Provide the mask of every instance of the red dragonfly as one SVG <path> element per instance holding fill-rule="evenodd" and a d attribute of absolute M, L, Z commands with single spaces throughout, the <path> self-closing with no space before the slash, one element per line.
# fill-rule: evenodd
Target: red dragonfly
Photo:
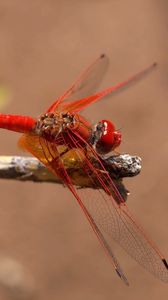
<path fill-rule="evenodd" d="M 28 151 L 36 157 L 50 170 L 67 186 L 74 196 L 85 214 L 92 228 L 111 261 L 119 277 L 128 285 L 128 281 L 112 249 L 113 243 L 116 242 L 132 257 L 143 267 L 164 282 L 168 282 L 168 264 L 164 257 L 152 241 L 147 236 L 142 228 L 137 222 L 129 210 L 125 201 L 108 172 L 103 162 L 103 156 L 118 147 L 121 141 L 121 133 L 115 129 L 114 124 L 108 120 L 103 120 L 92 126 L 84 117 L 79 114 L 81 110 L 125 86 L 131 82 L 139 78 L 152 68 L 154 64 L 121 83 L 89 96 L 89 90 L 95 91 L 96 86 L 101 80 L 108 65 L 108 60 L 105 55 L 101 55 L 87 68 L 64 94 L 60 97 L 48 108 L 46 112 L 36 119 L 28 116 L 21 116 L 0 114 L 0 128 L 7 129 L 23 133 L 19 143 L 22 148 Z M 91 182 L 91 186 L 97 189 L 85 188 L 78 189 L 80 173 L 85 174 L 86 179 Z M 77 166 L 79 170 L 76 176 L 69 172 L 69 165 L 73 166 Z"/>

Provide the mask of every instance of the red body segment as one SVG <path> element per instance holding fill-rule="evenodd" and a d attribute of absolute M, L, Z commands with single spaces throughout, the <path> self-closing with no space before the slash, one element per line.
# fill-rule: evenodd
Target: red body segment
<path fill-rule="evenodd" d="M 87 141 L 90 139 L 92 131 L 92 127 L 91 123 L 88 122 L 83 116 L 76 114 L 75 113 L 75 118 L 77 118 L 76 127 L 75 125 L 73 129 L 72 130 L 72 131 L 78 134 Z"/>
<path fill-rule="evenodd" d="M 36 121 L 34 118 L 27 116 L 14 115 L 10 115 L 0 114 L 0 128 L 7 129 L 13 131 L 22 133 L 26 133 L 32 131 L 35 125 Z"/>

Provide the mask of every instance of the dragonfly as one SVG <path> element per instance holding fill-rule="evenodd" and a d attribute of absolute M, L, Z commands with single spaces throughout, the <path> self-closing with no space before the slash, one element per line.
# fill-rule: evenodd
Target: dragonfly
<path fill-rule="evenodd" d="M 88 106 L 108 96 L 125 87 L 134 81 L 138 80 L 152 69 L 157 64 L 153 64 L 122 82 L 96 93 L 98 84 L 100 83 L 109 65 L 108 57 L 103 54 L 84 70 L 69 88 L 65 91 L 63 95 L 57 98 L 43 114 L 36 118 L 28 116 L 0 114 L 0 128 L 14 131 L 22 133 L 19 144 L 22 149 L 27 151 L 40 160 L 54 175 L 58 177 L 74 196 L 85 215 L 100 243 L 104 249 L 117 274 L 126 285 L 130 284 L 113 250 L 114 243 L 118 243 L 125 251 L 143 267 L 150 272 L 156 277 L 164 282 L 168 282 L 168 264 L 164 256 L 152 240 L 147 235 L 142 227 L 132 214 L 128 207 L 125 199 L 110 174 L 104 161 L 104 157 L 117 149 L 121 142 L 121 132 L 117 129 L 112 121 L 104 119 L 93 126 L 80 112 Z M 77 173 L 72 172 L 78 168 Z"/>

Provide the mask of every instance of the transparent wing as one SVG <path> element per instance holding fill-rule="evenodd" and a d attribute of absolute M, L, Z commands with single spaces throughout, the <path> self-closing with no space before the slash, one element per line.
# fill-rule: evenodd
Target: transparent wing
<path fill-rule="evenodd" d="M 103 77 L 106 70 L 108 66 L 108 58 L 104 55 L 102 55 L 89 66 L 74 83 L 67 91 L 52 104 L 48 110 L 48 112 L 55 111 L 61 111 L 77 113 L 91 104 L 95 103 L 103 98 L 108 96 L 115 92 L 119 91 L 123 88 L 127 87 L 133 82 L 139 80 L 150 72 L 157 64 L 153 63 L 146 68 L 123 81 L 115 85 L 95 94 L 93 94 Z M 72 99 L 77 99 L 73 102 Z"/>
<path fill-rule="evenodd" d="M 92 228 L 111 261 L 118 275 L 125 283 L 127 285 L 129 284 L 127 279 L 122 270 L 118 261 L 113 252 L 111 245 L 108 244 L 108 242 L 103 235 L 101 231 L 95 222 L 86 206 L 84 205 L 82 201 L 78 195 L 78 192 L 73 185 L 71 179 L 71 175 L 67 171 L 64 165 L 65 148 L 70 151 L 72 147 L 64 146 L 64 150 L 58 151 L 59 147 L 55 142 L 54 144 L 46 141 L 45 139 L 34 134 L 23 134 L 19 141 L 19 146 L 23 149 L 28 151 L 35 156 L 51 170 L 57 177 L 61 178 L 63 182 L 68 186 L 70 190 L 74 195 L 88 220 Z M 59 143 L 65 141 L 63 136 L 61 142 L 59 138 Z M 79 153 L 79 161 L 83 161 Z M 89 175 L 91 181 L 93 180 Z M 81 163 L 80 166 L 81 169 Z M 91 183 L 94 184 L 94 182 Z"/>
<path fill-rule="evenodd" d="M 66 111 L 76 113 L 80 111 L 85 108 L 91 104 L 95 103 L 103 98 L 104 98 L 122 89 L 123 88 L 127 87 L 133 82 L 137 82 L 135 81 L 139 80 L 150 72 L 156 65 L 156 63 L 154 63 L 141 71 L 133 75 L 127 79 L 111 87 L 107 88 L 106 89 L 95 94 L 72 102 L 63 104 L 62 108 L 61 106 L 62 111 Z"/>
<path fill-rule="evenodd" d="M 93 149 L 79 136 L 70 132 L 66 135 L 67 145 L 63 133 L 54 143 L 48 142 L 44 138 L 39 138 L 40 156 L 36 155 L 46 166 L 50 168 L 55 175 L 60 177 L 74 195 L 85 214 L 100 242 L 104 248 L 114 266 L 117 273 L 124 282 L 128 285 L 128 282 L 114 254 L 112 249 L 114 241 L 116 242 L 132 257 L 143 267 L 150 272 L 156 277 L 165 282 L 168 282 L 168 264 L 163 256 L 151 240 L 147 237 L 142 228 L 135 220 L 122 197 L 104 167 L 103 164 Z M 59 144 L 63 142 L 69 152 L 72 149 L 79 149 L 84 152 L 77 152 L 80 163 L 80 167 L 90 179 L 98 190 L 84 189 L 77 189 L 72 183 L 71 176 L 67 171 L 64 165 L 64 152 L 59 152 Z M 85 156 L 80 154 L 85 152 Z"/>
<path fill-rule="evenodd" d="M 55 110 L 62 102 L 67 101 L 69 102 L 73 99 L 79 99 L 87 96 L 91 94 L 95 93 L 105 74 L 107 70 L 109 65 L 109 61 L 108 57 L 104 54 L 102 54 L 90 65 L 85 69 L 73 83 L 70 87 L 70 88 L 65 91 L 65 93 L 54 102 L 47 111 L 48 112 L 55 111 Z"/>
<path fill-rule="evenodd" d="M 126 204 L 109 175 L 106 171 L 94 150 L 88 145 L 85 147 L 89 148 L 90 154 L 85 160 L 84 165 L 85 171 L 92 179 L 97 186 L 99 183 L 102 189 L 97 190 L 97 194 L 88 189 L 83 190 L 81 189 L 77 191 L 78 195 L 82 202 L 89 212 L 90 215 L 110 247 L 111 247 L 114 240 L 121 245 L 123 249 L 141 265 L 155 276 L 163 281 L 168 282 L 168 265 L 164 257 L 155 245 L 146 235 L 143 229 L 137 222 L 129 210 Z M 74 146 L 79 147 L 79 141 L 82 137 L 78 136 L 75 138 L 71 135 Z M 92 155 L 97 159 L 99 167 L 98 168 L 99 171 L 96 170 L 92 163 L 93 158 Z"/>
<path fill-rule="evenodd" d="M 166 261 L 163 256 L 154 244 L 146 235 L 140 225 L 135 220 L 115 186 L 113 182 L 104 168 L 101 162 L 92 148 L 87 145 L 85 146 L 89 148 L 90 153 L 88 157 L 84 160 L 84 164 L 83 168 L 88 176 L 95 182 L 95 185 L 99 185 L 103 188 L 96 191 L 97 192 L 86 189 L 75 190 L 71 183 L 69 177 L 67 180 L 67 184 L 83 209 L 84 210 L 85 208 L 91 217 L 91 221 L 95 224 L 98 230 L 101 234 L 101 243 L 102 241 L 102 236 L 106 243 L 102 242 L 106 250 L 112 259 L 109 249 L 112 250 L 113 240 L 120 244 L 125 251 L 147 270 L 163 281 L 168 282 L 168 266 Z M 79 141 L 81 137 L 74 138 L 74 134 L 70 134 L 69 138 L 70 138 L 72 142 L 71 147 L 79 147 Z M 98 161 L 98 172 L 95 168 L 92 163 L 93 157 Z M 126 278 L 120 270 L 118 271 L 122 278 Z M 62 178 L 65 178 L 65 173 Z"/>

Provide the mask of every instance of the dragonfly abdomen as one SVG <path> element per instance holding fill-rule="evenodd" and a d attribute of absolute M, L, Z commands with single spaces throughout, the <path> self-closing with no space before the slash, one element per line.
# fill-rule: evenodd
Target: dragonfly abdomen
<path fill-rule="evenodd" d="M 10 115 L 0 114 L 0 128 L 7 129 L 13 131 L 22 133 L 26 133 L 32 131 L 35 125 L 36 121 L 36 120 L 31 117 L 27 116 L 14 115 Z"/>

